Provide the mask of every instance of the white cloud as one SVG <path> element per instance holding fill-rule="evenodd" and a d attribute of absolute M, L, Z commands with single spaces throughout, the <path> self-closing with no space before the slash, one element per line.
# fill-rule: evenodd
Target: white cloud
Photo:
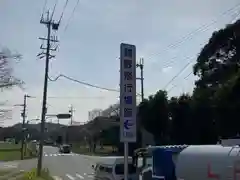
<path fill-rule="evenodd" d="M 165 73 L 171 72 L 170 71 L 174 68 L 170 66 L 168 67 L 162 68 L 162 72 Z"/>

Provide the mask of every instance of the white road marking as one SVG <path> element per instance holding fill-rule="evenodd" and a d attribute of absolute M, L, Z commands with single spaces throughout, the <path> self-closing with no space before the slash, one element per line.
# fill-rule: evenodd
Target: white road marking
<path fill-rule="evenodd" d="M 80 178 L 80 179 L 84 179 L 84 177 L 77 173 L 76 176 Z"/>
<path fill-rule="evenodd" d="M 76 179 L 72 176 L 68 174 L 65 175 L 71 180 L 75 180 Z"/>
<path fill-rule="evenodd" d="M 3 166 L 3 167 L 8 168 L 13 168 L 18 167 L 18 164 L 6 164 L 4 165 Z"/>
<path fill-rule="evenodd" d="M 84 173 L 84 177 L 85 176 L 88 174 Z"/>
<path fill-rule="evenodd" d="M 64 154 L 56 153 L 54 154 L 44 154 L 45 157 L 49 156 L 53 157 L 52 156 L 56 157 L 57 156 L 75 156 L 79 154 L 69 153 L 71 154 Z"/>
<path fill-rule="evenodd" d="M 53 176 L 53 179 L 56 180 L 61 180 L 63 179 L 57 176 Z"/>

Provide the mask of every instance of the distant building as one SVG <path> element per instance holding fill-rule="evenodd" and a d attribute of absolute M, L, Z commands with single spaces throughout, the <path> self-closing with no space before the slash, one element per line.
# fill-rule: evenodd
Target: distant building
<path fill-rule="evenodd" d="M 102 115 L 102 109 L 93 109 L 93 110 L 88 112 L 88 120 L 90 121 L 97 117 Z"/>

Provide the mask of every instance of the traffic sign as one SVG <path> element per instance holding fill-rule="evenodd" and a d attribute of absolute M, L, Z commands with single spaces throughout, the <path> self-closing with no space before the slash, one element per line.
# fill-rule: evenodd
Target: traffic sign
<path fill-rule="evenodd" d="M 71 118 L 71 114 L 58 114 L 56 115 L 58 119 L 67 119 Z"/>
<path fill-rule="evenodd" d="M 123 42 L 120 46 L 120 141 L 125 143 L 130 142 L 136 142 L 136 88 L 136 47 L 133 45 L 127 44 L 123 44 Z"/>
<path fill-rule="evenodd" d="M 130 126 L 134 126 L 133 125 L 130 120 L 125 120 L 124 123 L 124 128 L 128 130 L 132 127 Z"/>

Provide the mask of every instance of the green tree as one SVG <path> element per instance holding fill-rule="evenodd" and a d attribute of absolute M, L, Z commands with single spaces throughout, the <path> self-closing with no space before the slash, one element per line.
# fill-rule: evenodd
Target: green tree
<path fill-rule="evenodd" d="M 167 135 L 168 119 L 168 105 L 167 92 L 165 91 L 159 90 L 154 96 L 150 96 L 148 100 L 145 100 L 140 104 L 139 109 L 139 117 L 141 121 L 141 123 L 147 131 L 148 131 L 154 135 L 155 141 L 158 144 L 165 144 L 167 140 L 168 139 L 166 135 Z"/>
<path fill-rule="evenodd" d="M 191 100 L 191 96 L 187 94 L 183 94 L 179 97 L 172 97 L 169 101 L 168 108 L 169 106 L 169 112 L 171 124 L 170 128 L 171 130 L 171 137 L 172 143 L 177 144 L 188 144 L 192 143 L 192 136 L 194 128 L 194 122 L 192 122 L 192 115 Z"/>
<path fill-rule="evenodd" d="M 239 104 L 240 100 L 238 95 L 237 90 L 239 90 L 239 77 L 240 55 L 240 19 L 234 23 L 229 25 L 222 29 L 213 33 L 209 41 L 204 47 L 200 53 L 198 57 L 197 62 L 194 67 L 194 74 L 198 76 L 199 80 L 196 83 L 196 87 L 193 95 L 197 105 L 194 111 L 198 112 L 200 108 L 203 111 L 200 113 L 205 113 L 206 117 L 204 120 L 205 123 L 204 128 L 208 127 L 208 131 L 214 131 L 216 136 L 220 136 L 227 137 L 236 135 L 240 131 L 236 128 L 239 125 L 236 117 L 240 116 L 239 111 Z M 198 107 L 200 103 L 201 108 Z M 197 127 L 203 127 L 202 125 Z"/>

